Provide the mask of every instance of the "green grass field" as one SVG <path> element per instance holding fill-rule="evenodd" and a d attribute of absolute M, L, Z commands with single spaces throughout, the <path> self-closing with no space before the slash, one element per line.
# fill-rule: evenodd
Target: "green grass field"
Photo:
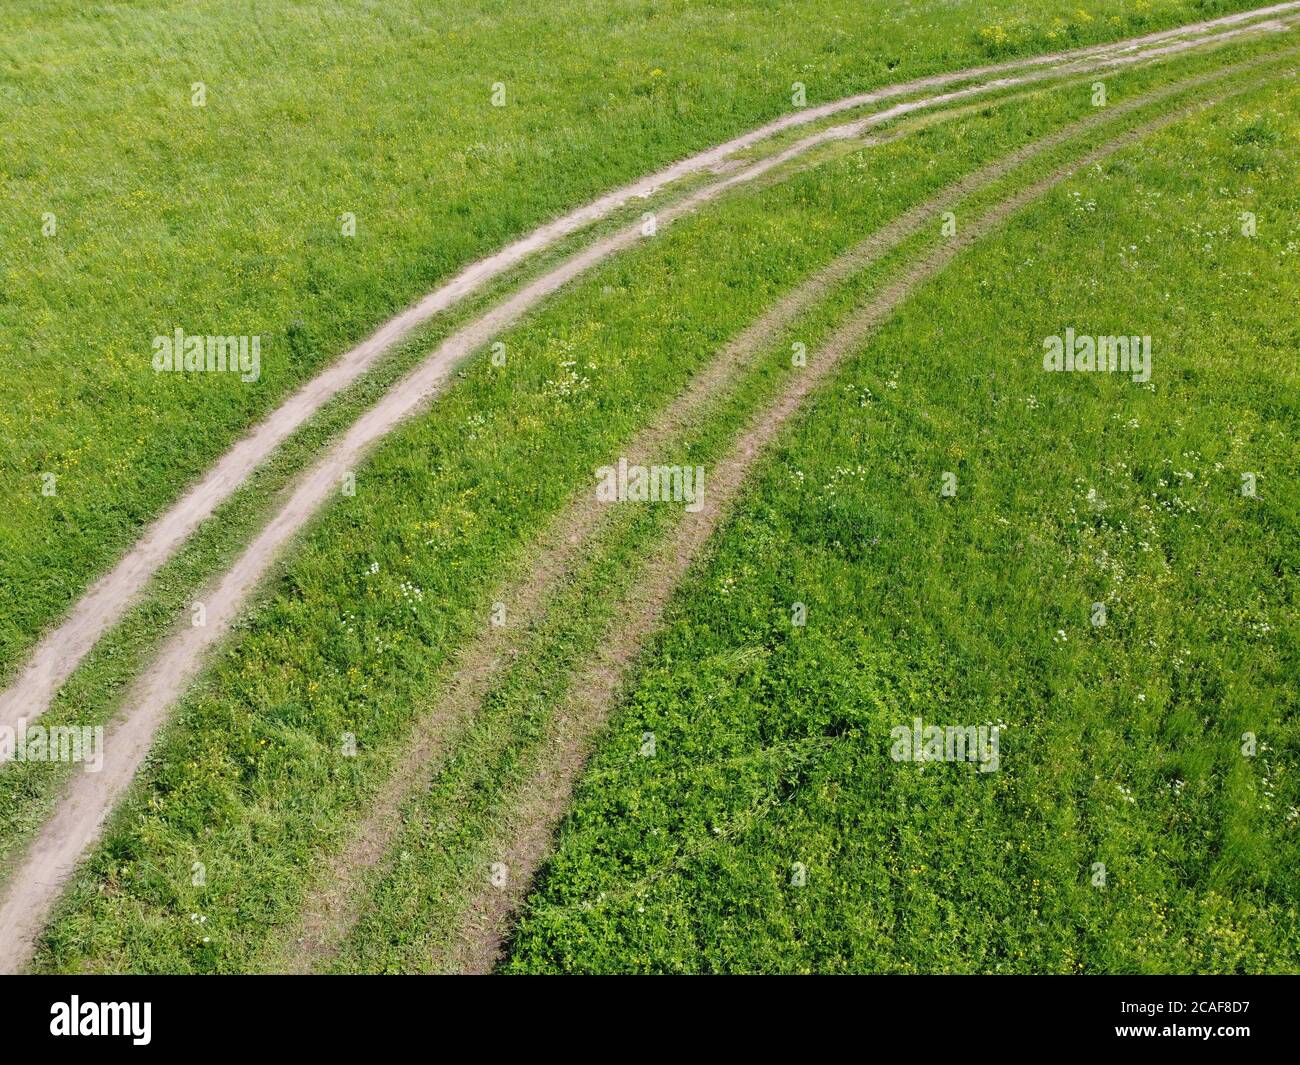
<path fill-rule="evenodd" d="M 788 110 L 792 83 L 803 81 L 812 104 L 929 72 L 1144 32 L 1245 5 L 1166 0 L 1137 4 L 1105 0 L 1080 8 L 1058 2 L 917 4 L 901 14 L 829 0 L 774 4 L 571 0 L 530 8 L 505 3 L 385 2 L 138 2 L 86 9 L 82 3 L 22 0 L 0 16 L 0 356 L 12 370 L 0 384 L 0 491 L 9 502 L 0 518 L 0 677 L 12 671 L 33 639 L 252 421 L 382 321 L 460 267 L 565 209 Z M 152 339 L 179 327 L 192 334 L 259 335 L 263 345 L 261 376 L 252 386 L 226 375 L 181 380 L 152 372 Z M 496 83 L 506 85 L 506 107 L 491 106 Z M 342 237 L 343 214 L 355 216 L 356 236 Z M 54 474 L 57 496 L 42 496 L 44 474 Z M 194 107 L 192 85 L 202 82 L 206 104 Z"/>
<path fill-rule="evenodd" d="M 559 850 L 523 921 L 508 971 L 1294 972 L 1300 947 L 1296 700 L 1296 504 L 1297 298 L 1297 85 L 1293 79 L 1163 136 L 1062 188 L 899 313 L 783 443 L 646 661 L 566 824 Z M 1132 323 L 1157 337 L 1150 389 L 1115 377 L 1044 376 L 1036 342 L 1073 322 L 1106 334 Z M 929 723 L 1005 723 L 1000 771 L 892 762 L 890 729 L 917 716 Z M 1248 209 L 1277 225 L 1252 241 L 1240 236 L 1237 214 Z M 808 603 L 807 627 L 794 630 L 786 613 L 792 600 Z M 646 731 L 657 736 L 655 759 L 636 757 Z M 957 472 L 957 496 L 940 495 L 943 470 Z M 1259 496 L 1241 496 L 1243 473 L 1257 473 Z M 1093 601 L 1109 604 L 1105 626 L 1090 624 Z M 1256 757 L 1242 756 L 1244 733 L 1260 738 Z M 791 886 L 793 863 L 806 866 L 806 885 Z M 1093 862 L 1106 864 L 1105 886 L 1094 886 Z"/>
<path fill-rule="evenodd" d="M 357 495 L 328 505 L 293 546 L 171 716 L 133 787 L 43 927 L 32 968 L 48 972 L 244 972 L 294 967 L 304 909 L 374 807 L 421 722 L 440 713 L 503 588 L 517 588 L 573 502 L 640 431 L 663 423 L 731 339 L 870 234 L 984 167 L 1064 130 L 1069 136 L 949 207 L 957 230 L 1093 149 L 1180 107 L 1224 97 L 1061 181 L 917 286 L 796 413 L 758 463 L 624 678 L 497 967 L 502 972 L 1294 972 L 1300 970 L 1300 787 L 1297 777 L 1297 363 L 1300 340 L 1300 42 L 1295 31 L 1107 72 L 1060 77 L 882 126 L 878 142 L 837 141 L 728 194 L 597 267 L 502 334 L 504 367 L 478 352 L 429 411 L 394 430 L 359 470 Z M 0 517 L 0 674 L 12 675 L 35 638 L 249 425 L 381 322 L 475 258 L 604 191 L 786 112 L 796 79 L 815 103 L 936 71 L 1137 34 L 1242 7 L 1192 3 L 854 4 L 563 3 L 524 13 L 506 3 L 233 5 L 24 3 L 0 16 L 0 149 L 0 344 L 16 369 L 0 385 L 0 487 L 16 503 Z M 328 972 L 415 972 L 445 968 L 552 752 L 574 698 L 640 589 L 665 579 L 650 560 L 684 525 L 680 506 L 619 506 L 549 586 L 466 720 L 444 720 L 445 748 L 393 814 L 379 860 L 352 885 L 357 918 L 313 967 Z M 418 331 L 306 426 L 181 548 L 58 696 L 47 723 L 102 723 L 129 711 L 122 694 L 320 452 L 438 341 L 568 253 L 640 216 L 635 203 Z M 671 434 L 662 459 L 718 470 L 749 421 L 772 406 L 838 328 L 951 237 L 936 215 L 783 324 Z M 263 336 L 261 380 L 155 376 L 149 339 L 173 328 Z M 10 879 L 77 768 L 29 761 L 0 767 L 0 865 Z M 1151 376 L 1043 372 L 1044 339 L 1066 333 L 1152 337 Z M 923 723 L 1000 727 L 998 768 L 894 760 L 891 729 Z M 341 212 L 356 213 L 357 237 L 339 235 Z"/>

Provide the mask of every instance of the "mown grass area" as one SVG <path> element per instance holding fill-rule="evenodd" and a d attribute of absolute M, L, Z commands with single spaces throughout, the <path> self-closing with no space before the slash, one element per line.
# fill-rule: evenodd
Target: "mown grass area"
<path fill-rule="evenodd" d="M 506 971 L 1293 972 L 1300 968 L 1297 662 L 1297 399 L 1300 87 L 1292 76 L 1182 124 L 1073 179 L 925 287 L 879 333 L 782 441 L 675 610 L 587 777 L 517 933 Z M 1087 334 L 1151 334 L 1155 367 L 1148 385 L 1114 374 L 1043 373 L 1043 340 L 1070 327 Z M 891 729 L 919 718 L 932 725 L 1004 724 L 997 772 L 967 764 L 895 762 Z M 807 627 L 790 625 L 791 602 L 807 603 Z M 656 735 L 656 758 L 637 757 L 646 731 Z M 1257 215 L 1258 236 L 1242 235 L 1241 211 Z M 941 495 L 944 472 L 956 473 L 957 495 Z M 1256 474 L 1258 495 L 1242 496 L 1243 474 Z M 1105 625 L 1092 625 L 1095 602 L 1107 604 Z"/>
<path fill-rule="evenodd" d="M 779 292 L 904 208 L 981 162 L 1091 108 L 1085 86 L 1075 86 L 927 130 L 879 149 L 840 159 L 769 190 L 736 197 L 604 269 L 507 338 L 507 371 L 477 361 L 431 416 L 401 429 L 361 474 L 358 496 L 330 509 L 202 686 L 185 701 L 128 805 L 50 926 L 40 966 L 59 969 L 228 970 L 246 967 L 265 943 L 267 930 L 292 925 L 304 889 L 325 853 L 339 845 L 387 773 L 412 718 L 435 700 L 450 652 L 486 622 L 492 589 L 547 519 L 635 427 L 651 419 L 696 368 Z M 1122 74 L 1112 85 L 1121 94 L 1227 61 L 1224 55 Z M 382 969 L 411 947 L 390 927 L 396 945 L 377 939 L 364 964 Z M 779 351 L 749 390 L 750 403 L 770 388 L 786 357 Z M 343 731 L 358 734 L 360 757 L 345 759 L 338 750 Z M 208 868 L 204 889 L 189 883 L 194 860 Z M 490 816 L 475 824 L 467 815 L 469 839 L 491 830 Z M 189 918 L 195 912 L 209 918 L 200 929 Z"/>
<path fill-rule="evenodd" d="M 847 4 L 840 0 L 772 4 L 577 0 L 531 7 L 495 2 L 162 2 L 89 6 L 72 0 L 17 0 L 0 11 L 0 352 L 10 371 L 0 383 L 0 491 L 10 503 L 0 515 L 0 676 L 10 676 L 30 643 L 238 433 L 306 378 L 459 266 L 593 195 L 789 109 L 791 83 L 802 80 L 813 103 L 870 86 L 990 58 L 1105 40 L 1249 5 L 1188 0 L 997 3 Z M 251 384 L 229 375 L 155 375 L 151 340 L 178 327 L 190 333 L 262 337 L 261 377 Z M 341 236 L 342 214 L 356 215 L 356 237 Z M 506 107 L 490 104 L 496 82 L 506 85 Z M 43 495 L 43 474 L 54 474 L 57 495 Z M 206 88 L 205 106 L 191 104 L 198 81 Z"/>

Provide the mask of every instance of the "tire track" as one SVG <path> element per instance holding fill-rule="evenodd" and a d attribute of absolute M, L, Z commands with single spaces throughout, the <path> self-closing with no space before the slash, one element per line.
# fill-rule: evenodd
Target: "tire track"
<path fill-rule="evenodd" d="M 276 963 L 295 972 L 311 972 L 336 953 L 365 906 L 361 881 L 386 857 L 402 827 L 399 811 L 429 781 L 432 772 L 478 711 L 501 667 L 522 652 L 525 632 L 539 619 L 553 590 L 589 556 L 594 538 L 609 521 L 609 510 L 588 491 L 575 498 L 535 540 L 529 554 L 537 559 L 522 582 L 498 590 L 494 598 L 506 604 L 507 628 L 488 628 L 462 653 L 447 688 L 432 711 L 419 719 L 396 767 L 347 847 L 332 859 L 305 904 L 303 921 Z M 666 447 L 751 364 L 755 355 L 835 286 L 880 259 L 941 215 L 942 211 L 1002 179 L 1023 164 L 1124 115 L 1278 59 L 1272 55 L 1181 80 L 1069 124 L 986 165 L 904 212 L 815 274 L 736 336 L 675 400 L 657 422 L 638 433 L 624 451 L 630 463 L 648 464 L 660 458 Z"/>
<path fill-rule="evenodd" d="M 493 856 L 511 870 L 506 887 L 481 886 L 462 913 L 459 937 L 445 957 L 435 958 L 434 967 L 443 971 L 489 974 L 502 957 L 510 922 L 550 850 L 556 830 L 597 733 L 609 715 L 627 669 L 659 623 L 671 597 L 734 502 L 740 486 L 760 455 L 801 407 L 805 399 L 850 355 L 857 352 L 879 325 L 919 286 L 940 273 L 957 255 L 1075 173 L 1228 98 L 1267 83 L 1262 78 L 1217 97 L 1185 106 L 1122 134 L 1009 197 L 964 227 L 960 236 L 924 256 L 877 295 L 832 336 L 774 406 L 760 413 L 741 435 L 727 458 L 713 466 L 709 499 L 698 513 L 685 513 L 679 526 L 646 562 L 643 572 L 655 574 L 656 580 L 637 583 L 621 608 L 624 619 L 600 646 L 596 659 L 581 675 L 540 743 L 541 763 L 531 780 L 521 789 L 506 818 L 508 835 Z"/>
<path fill-rule="evenodd" d="M 371 368 L 379 358 L 434 317 L 567 236 L 606 217 L 634 198 L 645 198 L 685 177 L 723 166 L 733 155 L 787 130 L 877 102 L 992 75 L 1044 66 L 1056 69 L 1095 57 L 1112 56 L 1116 65 L 1136 61 L 1140 50 L 1162 42 L 1173 42 L 1143 57 L 1148 58 L 1280 27 L 1258 20 L 1300 9 L 1300 0 L 1294 0 L 1108 44 L 924 77 L 791 113 L 613 192 L 539 228 L 496 253 L 467 266 L 453 278 L 392 319 L 293 394 L 231 447 L 195 485 L 145 530 L 140 540 L 105 574 L 93 582 L 60 622 L 42 636 L 28 654 L 26 664 L 0 696 L 0 726 L 17 727 L 20 720 L 34 721 L 47 710 L 53 698 L 95 644 L 123 616 L 150 579 L 200 525 L 215 512 L 288 437 Z M 452 361 L 468 353 L 444 347 L 425 364 L 433 391 L 441 386 Z M 967 96 L 1017 83 L 1012 78 L 961 91 Z M 414 384 L 409 376 L 392 388 L 389 395 Z M 815 134 L 817 144 L 834 137 Z M 814 138 L 807 138 L 803 150 L 813 147 Z M 935 106 L 923 101 L 911 106 Z"/>
<path fill-rule="evenodd" d="M 167 640 L 160 654 L 133 684 L 107 736 L 102 772 L 76 775 L 10 877 L 0 914 L 0 972 L 17 969 L 29 959 L 37 936 L 68 876 L 98 837 L 112 809 L 132 782 L 171 706 L 197 673 L 207 650 L 225 634 L 238 611 L 284 547 L 334 491 L 342 474 L 356 466 L 370 447 L 393 428 L 425 406 L 462 358 L 489 341 L 536 303 L 609 256 L 644 238 L 638 225 L 603 239 L 571 257 L 444 341 L 434 353 L 360 417 L 327 456 L 303 476 L 288 500 L 206 597 L 207 626 L 185 626 Z M 816 144 L 855 135 L 903 114 L 1000 88 L 1060 75 L 1055 68 L 1022 78 L 1005 78 L 923 100 L 907 102 L 841 127 L 826 129 L 694 192 L 659 212 L 659 222 L 669 222 L 722 194 L 727 189 L 755 179 L 792 160 Z M 1223 39 L 1223 33 L 1205 40 L 1179 43 L 1086 64 L 1087 70 L 1126 65 Z M 1270 22 L 1228 33 L 1284 32 L 1284 23 Z"/>

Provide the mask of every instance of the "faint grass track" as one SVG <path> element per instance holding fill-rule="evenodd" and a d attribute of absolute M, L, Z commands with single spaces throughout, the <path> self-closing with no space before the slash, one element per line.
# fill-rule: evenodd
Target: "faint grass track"
<path fill-rule="evenodd" d="M 713 466 L 707 505 L 697 513 L 685 513 L 680 524 L 645 563 L 644 571 L 656 579 L 637 582 L 620 609 L 622 620 L 600 645 L 595 661 L 582 671 L 540 743 L 540 765 L 525 786 L 517 792 L 505 819 L 510 829 L 492 853 L 511 872 L 506 886 L 484 885 L 475 892 L 461 916 L 459 936 L 432 966 L 439 971 L 489 974 L 503 956 L 512 917 L 549 852 L 554 835 L 598 731 L 608 718 L 626 670 L 658 623 L 672 595 L 730 508 L 744 479 L 760 455 L 808 397 L 847 356 L 859 351 L 874 330 L 921 284 L 933 278 L 961 252 L 1061 182 L 1189 116 L 1267 82 L 1264 78 L 1219 96 L 1185 106 L 1124 133 L 1016 193 L 964 226 L 961 236 L 923 256 L 838 329 L 775 404 L 752 419 L 725 460 Z"/>
<path fill-rule="evenodd" d="M 347 846 L 327 863 L 306 903 L 301 924 L 267 962 L 267 968 L 311 972 L 334 956 L 365 906 L 364 883 L 367 874 L 383 861 L 401 829 L 400 811 L 421 788 L 481 706 L 494 678 L 522 649 L 527 629 L 540 618 L 553 591 L 585 561 L 598 531 L 607 523 L 608 510 L 588 492 L 575 498 L 536 539 L 529 553 L 536 561 L 523 579 L 499 590 L 495 598 L 506 605 L 508 628 L 488 628 L 460 655 L 447 687 L 432 709 L 417 722 L 399 763 Z M 1036 140 L 971 173 L 891 221 L 797 287 L 732 340 L 672 403 L 661 419 L 638 434 L 625 449 L 629 463 L 648 464 L 751 364 L 756 354 L 837 284 L 884 256 L 939 217 L 942 211 L 1004 178 L 1021 165 L 1099 127 L 1168 98 L 1280 59 L 1276 54 L 1184 79 L 1115 105 Z M 660 558 L 647 572 L 668 563 Z M 931 275 L 925 272 L 906 288 Z"/>
<path fill-rule="evenodd" d="M 155 573 L 195 531 L 287 438 L 371 368 L 380 357 L 436 316 L 566 237 L 610 215 L 631 200 L 645 197 L 688 176 L 719 168 L 736 154 L 784 131 L 877 102 L 979 78 L 1037 67 L 1052 68 L 1035 76 L 991 81 L 933 99 L 903 104 L 874 118 L 878 123 L 922 107 L 1064 72 L 1071 64 L 1119 65 L 1280 27 L 1278 23 L 1258 21 L 1300 8 L 1300 0 L 1294 0 L 1109 44 L 929 76 L 794 112 L 613 192 L 539 228 L 492 255 L 469 265 L 452 279 L 391 320 L 292 395 L 232 447 L 194 486 L 147 528 L 140 539 L 111 570 L 94 582 L 60 622 L 37 641 L 14 680 L 0 695 L 0 726 L 16 727 L 20 719 L 31 723 L 46 711 L 56 693 L 98 641 L 122 617 Z M 456 363 L 475 347 L 452 338 L 390 391 L 390 395 L 418 387 L 420 403 L 440 389 Z M 835 136 L 855 136 L 855 129 L 846 127 L 813 135 L 781 155 L 787 159 Z M 752 166 L 717 182 L 717 191 L 757 176 Z M 512 301 L 512 313 L 493 317 L 487 331 L 500 328 L 526 307 Z M 370 424 L 381 433 L 392 425 L 380 415 Z M 537 300 L 557 286 L 528 287 Z"/>

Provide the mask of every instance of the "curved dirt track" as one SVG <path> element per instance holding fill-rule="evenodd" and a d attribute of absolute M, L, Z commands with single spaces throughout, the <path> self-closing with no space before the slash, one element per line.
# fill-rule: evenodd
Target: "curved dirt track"
<path fill-rule="evenodd" d="M 511 870 L 507 886 L 495 887 L 484 880 L 460 915 L 457 940 L 430 961 L 433 971 L 485 975 L 492 972 L 504 956 L 512 920 L 551 849 L 554 836 L 599 730 L 608 718 L 627 670 L 650 633 L 658 626 L 669 600 L 734 502 L 742 481 L 763 451 L 800 408 L 806 397 L 848 356 L 859 351 L 879 325 L 920 285 L 941 272 L 958 254 L 1072 175 L 1198 112 L 1266 82 L 1264 78 L 1212 98 L 1188 105 L 1127 131 L 997 204 L 963 228 L 960 236 L 918 260 L 838 329 L 774 405 L 753 418 L 725 459 L 712 467 L 708 500 L 701 511 L 688 514 L 644 564 L 644 572 L 656 575 L 653 581 L 636 581 L 619 610 L 620 621 L 599 647 L 594 661 L 581 672 L 539 746 L 541 761 L 533 776 L 516 794 L 506 818 L 506 833 L 491 857 Z"/>
<path fill-rule="evenodd" d="M 488 627 L 458 658 L 455 671 L 430 711 L 417 722 L 397 766 L 344 850 L 332 858 L 305 903 L 301 924 L 268 967 L 299 972 L 315 971 L 337 952 L 365 903 L 359 892 L 362 875 L 382 861 L 401 829 L 400 810 L 426 784 L 435 765 L 452 746 L 454 738 L 480 708 L 494 676 L 522 650 L 520 636 L 538 618 L 557 583 L 585 558 L 609 511 L 588 493 L 582 493 L 535 539 L 528 556 L 534 560 L 523 580 L 492 597 L 506 605 L 507 627 Z M 835 286 L 888 253 L 952 206 L 1010 174 L 1014 169 L 1084 133 L 1161 100 L 1276 59 L 1272 56 L 1181 80 L 1110 107 L 1046 135 L 971 173 L 905 212 L 840 256 L 784 297 L 730 342 L 658 419 L 621 450 L 630 463 L 653 463 L 706 403 L 723 392 L 769 341 Z"/>
<path fill-rule="evenodd" d="M 20 967 L 29 957 L 33 942 L 67 876 L 98 835 L 105 818 L 133 778 L 169 708 L 199 668 L 204 650 L 219 639 L 280 549 L 335 490 L 340 473 L 353 468 L 375 441 L 426 404 L 462 357 L 488 341 L 537 302 L 605 258 L 641 239 L 640 228 L 634 227 L 597 242 L 527 286 L 469 326 L 453 335 L 358 421 L 327 457 L 304 476 L 291 498 L 221 580 L 208 602 L 208 626 L 184 629 L 168 641 L 159 657 L 141 676 L 125 700 L 125 712 L 108 737 L 103 772 L 76 777 L 13 876 L 0 913 L 0 971 Z M 1022 78 L 1007 78 L 925 100 L 906 103 L 842 127 L 821 132 L 768 159 L 760 160 L 660 211 L 660 221 L 670 221 L 737 184 L 753 179 L 792 159 L 816 143 L 857 133 L 899 114 L 1003 87 L 1057 75 L 1056 70 Z M 1206 42 L 1193 41 L 1101 60 L 1084 70 L 1131 63 Z M 1282 29 L 1274 23 L 1256 29 Z"/>
<path fill-rule="evenodd" d="M 382 355 L 436 315 L 568 235 L 607 216 L 634 197 L 647 197 L 667 184 L 720 165 L 731 156 L 788 129 L 883 100 L 965 81 L 1040 66 L 1057 66 L 1104 55 L 1128 59 L 1125 55 L 1158 43 L 1182 39 L 1183 46 L 1196 46 L 1208 34 L 1300 8 L 1300 0 L 1294 0 L 1117 42 L 924 77 L 791 113 L 613 192 L 538 229 L 491 256 L 474 263 L 390 321 L 301 388 L 229 450 L 193 487 L 148 527 L 139 541 L 111 570 L 93 583 L 60 623 L 39 639 L 14 681 L 0 696 L 0 726 L 16 727 L 21 719 L 31 722 L 46 711 L 55 694 L 106 631 L 119 620 L 150 579 L 174 552 L 285 440 L 333 398 L 364 374 Z M 1217 35 L 1220 39 L 1251 30 L 1247 28 Z"/>

